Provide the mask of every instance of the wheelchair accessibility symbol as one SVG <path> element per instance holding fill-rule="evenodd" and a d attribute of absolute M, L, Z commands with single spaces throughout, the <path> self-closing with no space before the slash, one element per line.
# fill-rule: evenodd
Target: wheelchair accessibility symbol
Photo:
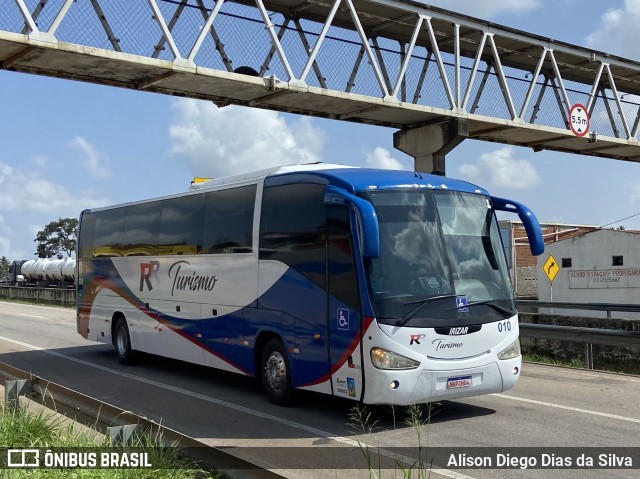
<path fill-rule="evenodd" d="M 337 326 L 339 330 L 349 330 L 349 309 L 343 308 L 338 308 L 337 311 Z"/>
<path fill-rule="evenodd" d="M 457 296 L 456 299 L 456 305 L 458 312 L 469 312 L 468 305 L 467 297 L 465 296 Z"/>

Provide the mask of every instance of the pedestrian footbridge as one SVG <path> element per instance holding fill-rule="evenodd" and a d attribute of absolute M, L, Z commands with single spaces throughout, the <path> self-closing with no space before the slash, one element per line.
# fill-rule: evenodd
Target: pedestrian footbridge
<path fill-rule="evenodd" d="M 234 104 L 346 121 L 380 125 L 400 130 L 395 137 L 396 147 L 416 157 L 416 169 L 444 172 L 444 154 L 466 137 L 481 140 L 630 161 L 640 161 L 638 134 L 640 119 L 640 63 L 472 18 L 408 0 L 189 0 L 0 0 L 0 65 L 2 69 L 212 101 L 219 106 Z M 571 125 L 570 113 L 583 119 Z"/>

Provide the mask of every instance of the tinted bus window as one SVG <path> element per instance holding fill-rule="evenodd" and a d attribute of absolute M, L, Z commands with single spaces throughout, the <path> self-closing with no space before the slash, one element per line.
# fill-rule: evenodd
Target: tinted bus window
<path fill-rule="evenodd" d="M 152 202 L 129 206 L 126 209 L 126 223 L 124 243 L 124 255 L 128 256 L 147 255 L 157 255 L 157 249 L 160 224 L 161 208 L 161 202 Z"/>
<path fill-rule="evenodd" d="M 206 193 L 205 198 L 205 215 L 203 253 L 242 253 L 251 252 L 252 246 L 253 222 L 255 205 L 256 185 L 248 186 Z"/>
<path fill-rule="evenodd" d="M 204 195 L 198 194 L 163 200 L 162 202 L 161 225 L 158 246 L 158 254 L 197 254 L 202 252 L 202 237 L 204 217 Z"/>
<path fill-rule="evenodd" d="M 78 243 L 78 258 L 83 259 L 90 259 L 93 255 L 93 240 L 95 225 L 96 213 L 83 213 L 81 217 L 81 222 L 79 234 L 80 235 Z"/>
<path fill-rule="evenodd" d="M 350 210 L 344 206 L 328 206 L 327 211 L 328 253 L 329 293 L 354 310 L 359 310 L 359 304 L 358 283 L 354 260 L 353 247 L 350 222 Z"/>
<path fill-rule="evenodd" d="M 123 256 L 123 241 L 125 234 L 125 208 L 115 208 L 108 210 L 102 211 L 95 213 L 95 225 L 93 239 L 93 257 L 100 257 Z"/>
<path fill-rule="evenodd" d="M 325 237 L 326 211 L 324 203 L 324 186 L 313 184 L 297 184 L 265 188 L 263 196 L 260 235 L 260 259 L 271 259 L 281 261 L 308 278 L 321 287 L 325 288 Z"/>

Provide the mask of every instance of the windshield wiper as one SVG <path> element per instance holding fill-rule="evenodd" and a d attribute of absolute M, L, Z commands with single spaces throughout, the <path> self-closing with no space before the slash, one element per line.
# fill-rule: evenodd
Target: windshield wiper
<path fill-rule="evenodd" d="M 423 306 L 431 302 L 438 300 L 452 298 L 458 296 L 454 294 L 450 294 L 448 295 L 444 295 L 436 296 L 420 300 L 404 303 L 404 305 L 418 304 L 417 306 L 404 315 L 396 322 L 396 326 L 402 326 L 406 324 Z"/>
<path fill-rule="evenodd" d="M 445 311 L 448 311 L 456 309 L 460 309 L 466 307 L 480 305 L 486 305 L 490 307 L 496 311 L 505 314 L 512 315 L 516 313 L 512 310 L 508 309 L 495 303 L 496 300 L 484 300 L 482 301 L 471 302 L 458 307 L 458 306 L 445 309 Z"/>

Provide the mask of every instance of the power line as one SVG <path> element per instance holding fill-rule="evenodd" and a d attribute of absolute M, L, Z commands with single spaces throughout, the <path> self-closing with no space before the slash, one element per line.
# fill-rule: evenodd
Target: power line
<path fill-rule="evenodd" d="M 598 228 L 603 228 L 623 221 L 640 215 L 640 212 L 635 214 L 621 219 L 601 226 Z"/>

